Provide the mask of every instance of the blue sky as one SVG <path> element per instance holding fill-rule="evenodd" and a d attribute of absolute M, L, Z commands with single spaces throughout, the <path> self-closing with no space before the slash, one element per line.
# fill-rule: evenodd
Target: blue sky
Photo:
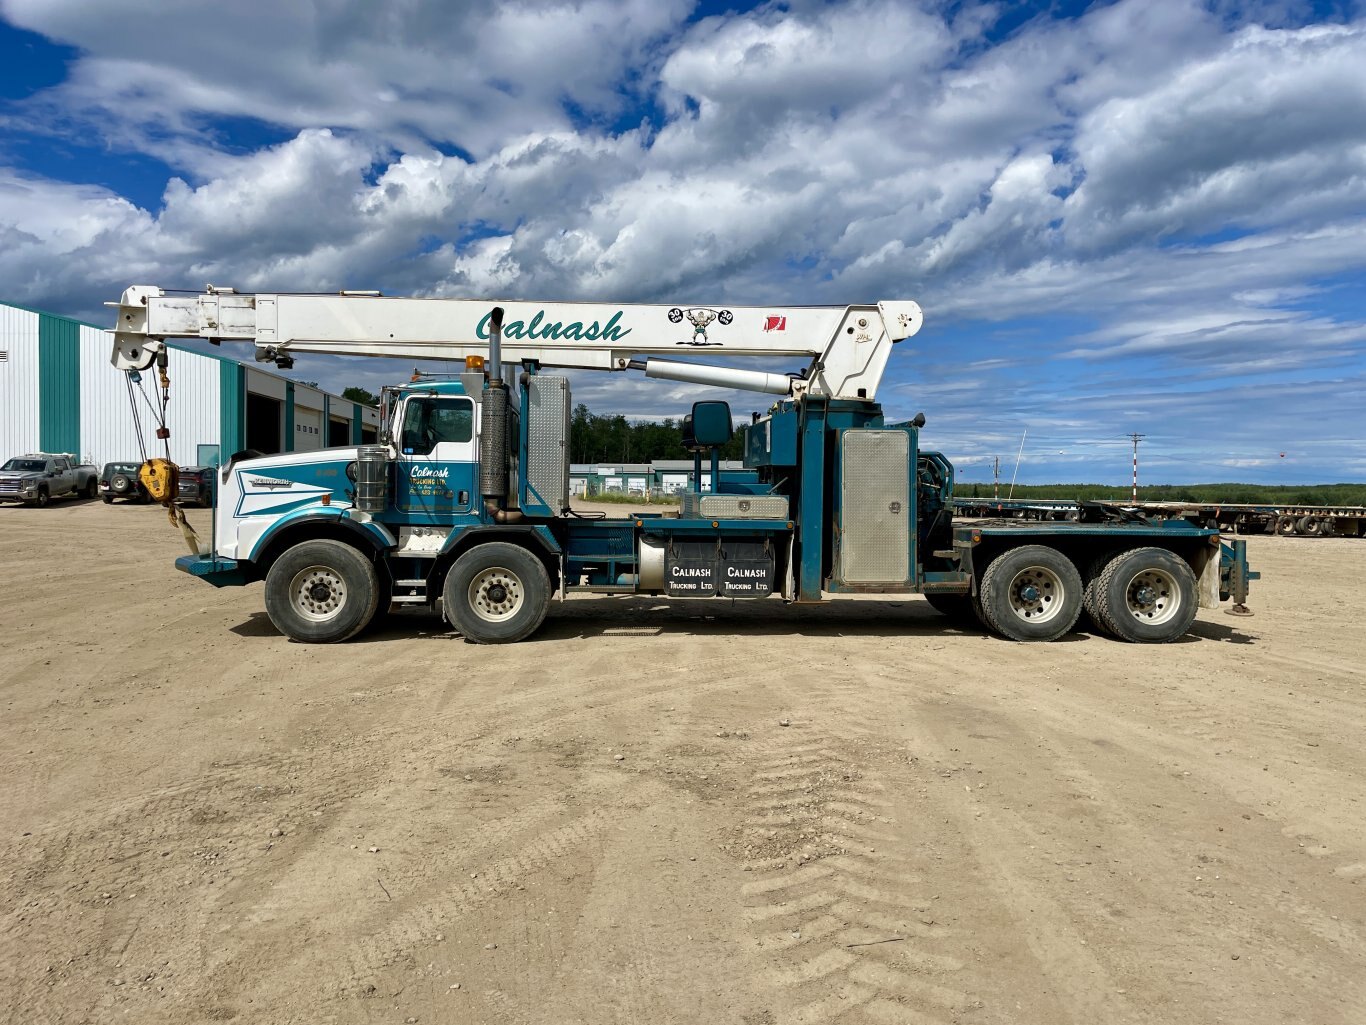
<path fill-rule="evenodd" d="M 925 411 L 924 444 L 947 452 L 965 480 L 988 480 L 994 455 L 1010 466 L 1027 431 L 1021 481 L 1128 481 L 1131 431 L 1142 432 L 1145 481 L 1366 481 L 1366 18 L 1359 4 L 1141 2 L 1004 4 L 888 2 L 735 4 L 648 0 L 372 4 L 364 0 L 166 4 L 160 0 L 0 0 L 0 299 L 104 323 L 103 305 L 131 284 L 279 291 L 379 288 L 390 294 L 718 304 L 850 303 L 914 297 L 927 312 L 924 331 L 895 350 L 879 398 L 894 418 Z M 575 397 L 598 412 L 644 417 L 681 414 L 701 391 L 627 376 L 575 374 Z M 402 379 L 409 366 L 323 357 L 301 361 L 293 375 L 336 389 Z M 759 397 L 730 395 L 737 414 L 764 405 Z"/>

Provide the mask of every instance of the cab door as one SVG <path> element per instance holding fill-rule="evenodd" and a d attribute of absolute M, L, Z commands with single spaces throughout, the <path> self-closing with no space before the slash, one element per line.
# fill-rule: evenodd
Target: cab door
<path fill-rule="evenodd" d="M 420 519 L 448 520 L 474 509 L 477 473 L 476 414 L 474 403 L 467 396 L 410 396 L 406 401 L 398 438 L 399 457 L 396 461 L 395 504 L 398 511 L 413 514 Z"/>

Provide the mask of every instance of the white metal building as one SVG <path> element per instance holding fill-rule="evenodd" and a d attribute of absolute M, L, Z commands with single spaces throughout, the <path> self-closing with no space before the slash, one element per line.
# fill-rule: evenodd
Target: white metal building
<path fill-rule="evenodd" d="M 19 454 L 39 451 L 75 453 L 89 463 L 142 459 L 137 432 L 130 410 L 127 379 L 108 362 L 112 345 L 104 329 L 60 316 L 0 302 L 0 460 Z M 170 457 L 181 465 L 214 464 L 236 452 L 251 447 L 267 454 L 373 441 L 377 431 L 378 411 L 248 364 L 170 344 Z M 148 455 L 162 451 L 153 434 L 156 425 L 140 392 L 137 397 Z M 158 389 L 155 370 L 141 374 L 147 396 L 155 401 Z"/>

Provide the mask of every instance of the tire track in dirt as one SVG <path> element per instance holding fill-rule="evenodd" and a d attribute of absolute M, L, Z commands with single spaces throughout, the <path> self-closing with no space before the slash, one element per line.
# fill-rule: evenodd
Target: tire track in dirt
<path fill-rule="evenodd" d="M 895 807 L 873 761 L 841 753 L 838 740 L 818 738 L 782 744 L 753 772 L 737 847 L 743 851 L 751 879 L 742 886 L 744 913 L 756 941 L 775 965 L 770 976 L 779 1022 L 830 1022 L 860 1008 L 867 1016 L 889 1020 L 949 1023 L 973 1001 L 955 981 L 962 962 L 935 948 L 952 933 L 946 928 L 925 923 L 918 908 L 929 900 L 907 860 L 893 852 L 899 841 L 888 820 Z"/>

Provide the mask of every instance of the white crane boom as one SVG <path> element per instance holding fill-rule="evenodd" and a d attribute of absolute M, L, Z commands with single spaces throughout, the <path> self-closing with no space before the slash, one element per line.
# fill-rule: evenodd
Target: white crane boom
<path fill-rule="evenodd" d="M 546 367 L 644 371 L 649 376 L 783 394 L 812 394 L 829 398 L 874 399 L 892 345 L 918 332 L 924 318 L 915 301 L 891 301 L 844 307 L 564 303 L 387 297 L 371 293 L 311 294 L 246 294 L 210 286 L 204 293 L 169 293 L 158 287 L 136 286 L 126 289 L 117 307 L 113 364 L 121 370 L 148 369 L 167 338 L 254 341 L 258 360 L 289 364 L 296 355 L 311 353 L 447 360 L 489 355 L 489 318 L 495 305 L 504 308 L 501 357 L 504 363 L 536 362 Z M 697 350 L 722 356 L 807 357 L 813 361 L 805 378 L 657 358 Z"/>

